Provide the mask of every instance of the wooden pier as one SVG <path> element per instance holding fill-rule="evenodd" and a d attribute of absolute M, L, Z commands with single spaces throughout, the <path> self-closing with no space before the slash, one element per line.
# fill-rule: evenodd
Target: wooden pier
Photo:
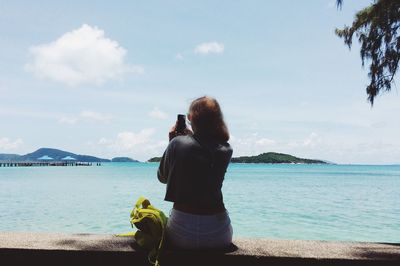
<path fill-rule="evenodd" d="M 72 161 L 74 162 L 60 161 L 43 162 L 39 161 L 20 161 L 22 162 L 14 161 L 0 161 L 0 167 L 32 167 L 53 166 L 92 166 L 93 163 L 97 166 L 101 166 L 101 162 L 93 162 L 95 163 L 89 162 L 78 162 Z"/>

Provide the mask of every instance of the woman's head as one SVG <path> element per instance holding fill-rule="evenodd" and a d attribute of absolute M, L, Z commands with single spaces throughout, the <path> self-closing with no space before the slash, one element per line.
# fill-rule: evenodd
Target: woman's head
<path fill-rule="evenodd" d="M 188 118 L 191 122 L 192 128 L 194 132 L 200 135 L 213 138 L 219 141 L 225 142 L 229 140 L 229 132 L 223 118 L 223 115 L 219 105 L 216 99 L 206 96 L 197 99 L 192 102 L 189 108 L 189 113 Z"/>

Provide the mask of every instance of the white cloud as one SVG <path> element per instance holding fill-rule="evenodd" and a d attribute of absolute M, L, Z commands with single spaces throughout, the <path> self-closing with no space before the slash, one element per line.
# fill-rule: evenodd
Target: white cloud
<path fill-rule="evenodd" d="M 244 137 L 236 137 L 231 135 L 230 142 L 234 149 L 234 156 L 252 155 L 256 155 L 261 153 L 273 151 L 278 151 L 281 147 L 278 142 L 272 139 L 267 138 L 258 136 L 258 133 L 253 133 Z"/>
<path fill-rule="evenodd" d="M 59 118 L 58 122 L 62 124 L 76 124 L 78 120 L 78 118 L 76 117 L 68 116 L 64 116 L 60 118 Z"/>
<path fill-rule="evenodd" d="M 316 152 L 314 157 L 321 156 L 322 153 L 326 159 L 337 163 L 350 163 L 373 164 L 399 164 L 400 152 L 400 144 L 390 143 L 378 140 L 366 141 L 332 140 L 330 142 L 326 142 L 319 144 L 319 148 Z"/>
<path fill-rule="evenodd" d="M 164 112 L 159 109 L 160 108 L 154 107 L 156 108 L 152 108 L 154 109 L 148 113 L 149 116 L 156 119 L 160 119 L 163 120 L 167 118 L 169 116 Z"/>
<path fill-rule="evenodd" d="M 0 138 L 0 150 L 6 150 L 6 151 L 10 150 L 14 150 L 18 148 L 23 143 L 22 139 L 19 138 L 13 141 L 8 138 L 4 137 L 2 138 Z"/>
<path fill-rule="evenodd" d="M 75 124 L 79 122 L 91 122 L 104 123 L 108 123 L 112 121 L 113 117 L 113 116 L 108 114 L 104 114 L 88 110 L 85 110 L 78 114 L 80 115 L 70 116 L 63 116 L 57 121 L 62 124 Z"/>
<path fill-rule="evenodd" d="M 250 155 L 257 155 L 261 153 L 268 152 L 273 152 L 288 153 L 296 156 L 309 156 L 314 157 L 316 153 L 319 153 L 319 156 L 324 156 L 326 150 L 323 149 L 323 147 L 327 147 L 328 143 L 323 143 L 322 138 L 317 135 L 319 134 L 312 132 L 306 137 L 302 139 L 282 140 L 276 140 L 268 138 L 258 136 L 258 133 L 253 133 L 243 137 L 235 137 L 231 136 L 230 142 L 234 148 L 235 156 Z"/>
<path fill-rule="evenodd" d="M 331 9 L 332 8 L 336 7 L 336 0 L 330 0 L 327 5 L 327 7 Z"/>
<path fill-rule="evenodd" d="M 112 139 L 102 138 L 97 142 L 97 147 L 102 146 L 108 149 L 109 153 L 113 156 L 129 156 L 135 159 L 145 161 L 152 157 L 157 156 L 161 156 L 164 150 L 168 144 L 168 140 L 157 140 L 153 139 L 155 128 L 148 128 L 138 131 L 140 132 L 133 132 L 127 131 L 118 133 L 116 138 Z"/>
<path fill-rule="evenodd" d="M 96 27 L 85 24 L 79 28 L 66 33 L 56 40 L 50 43 L 30 47 L 29 52 L 32 57 L 30 62 L 26 64 L 25 68 L 39 78 L 51 80 L 67 84 L 72 86 L 82 84 L 94 84 L 99 85 L 108 80 L 120 79 L 125 74 L 130 73 L 134 73 L 138 74 L 143 73 L 143 68 L 138 66 L 133 66 L 127 65 L 124 61 L 126 54 L 126 50 L 122 47 L 117 42 L 106 37 L 104 31 Z"/>
<path fill-rule="evenodd" d="M 224 44 L 216 42 L 209 42 L 205 43 L 202 43 L 196 46 L 194 50 L 195 53 L 198 54 L 203 54 L 218 53 L 223 53 L 224 51 Z"/>
<path fill-rule="evenodd" d="M 178 60 L 183 60 L 184 58 L 183 54 L 181 53 L 179 53 L 174 57 Z"/>
<path fill-rule="evenodd" d="M 101 138 L 99 141 L 99 144 L 105 145 L 109 148 L 115 151 L 128 151 L 133 149 L 142 144 L 146 144 L 150 142 L 150 137 L 154 134 L 155 130 L 154 128 L 148 128 L 142 130 L 137 133 L 127 131 L 118 133 L 116 139 L 112 140 L 109 140 L 105 138 Z"/>
<path fill-rule="evenodd" d="M 266 138 L 262 138 L 255 141 L 257 142 L 255 142 L 257 145 L 266 146 L 272 145 L 276 143 L 276 141 L 271 139 Z"/>
<path fill-rule="evenodd" d="M 291 148 L 299 147 L 308 148 L 313 148 L 320 144 L 322 140 L 321 139 L 316 132 L 311 132 L 305 139 L 301 140 L 293 140 L 286 143 L 286 147 L 287 146 Z"/>
<path fill-rule="evenodd" d="M 303 141 L 303 146 L 310 147 L 315 147 L 320 141 L 319 135 L 314 132 L 313 132 Z"/>

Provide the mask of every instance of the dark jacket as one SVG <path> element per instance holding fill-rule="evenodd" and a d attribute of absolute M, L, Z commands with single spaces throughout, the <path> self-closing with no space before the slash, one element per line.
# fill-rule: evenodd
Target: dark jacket
<path fill-rule="evenodd" d="M 194 135 L 192 136 L 187 135 L 185 136 L 178 136 L 172 139 L 162 157 L 158 171 L 158 178 L 160 182 L 167 184 L 165 200 L 174 202 L 190 204 L 194 206 L 204 207 L 209 206 L 219 206 L 224 207 L 223 202 L 223 198 L 221 190 L 224 176 L 232 155 L 232 150 L 229 143 L 221 143 Z"/>

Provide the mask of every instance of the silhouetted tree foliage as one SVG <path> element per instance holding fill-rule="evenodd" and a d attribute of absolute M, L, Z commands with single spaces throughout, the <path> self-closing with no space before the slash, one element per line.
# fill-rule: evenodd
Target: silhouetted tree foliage
<path fill-rule="evenodd" d="M 370 79 L 370 83 L 366 89 L 370 103 L 373 105 L 375 97 L 382 91 L 390 91 L 396 73 L 398 69 L 400 57 L 400 0 L 375 0 L 371 5 L 356 13 L 355 18 L 351 26 L 346 26 L 342 29 L 336 29 L 335 32 L 339 37 L 344 39 L 344 43 L 351 49 L 354 34 L 361 45 L 360 53 L 363 67 L 368 62 L 370 62 L 368 75 Z M 343 0 L 337 0 L 337 7 L 341 8 L 343 4 Z"/>

